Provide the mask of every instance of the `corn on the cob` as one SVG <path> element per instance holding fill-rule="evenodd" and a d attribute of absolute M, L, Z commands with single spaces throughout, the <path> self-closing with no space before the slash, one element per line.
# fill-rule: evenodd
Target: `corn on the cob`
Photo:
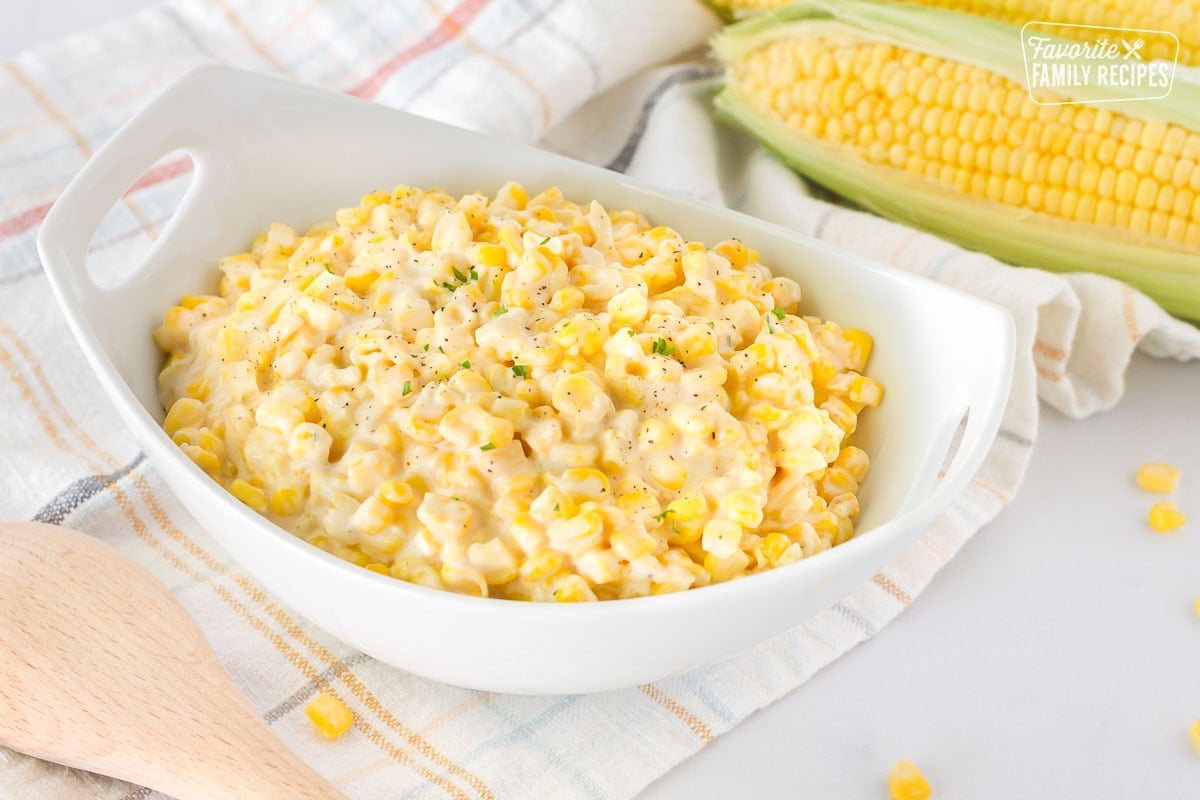
<path fill-rule="evenodd" d="M 1043 0 L 901 0 L 925 6 L 964 12 L 1020 26 L 1031 21 L 1050 21 L 1061 24 L 1056 30 L 1061 36 L 1087 38 L 1095 31 L 1066 26 L 1083 25 L 1169 31 L 1179 36 L 1179 64 L 1200 65 L 1200 0 L 1151 0 L 1141 3 L 1123 2 L 1119 0 L 1076 0 L 1049 5 Z M 793 0 L 707 0 L 709 5 L 726 19 L 730 20 L 782 7 Z M 1176 54 L 1164 39 L 1150 43 L 1146 54 L 1148 58 L 1172 59 Z"/>
<path fill-rule="evenodd" d="M 726 84 L 717 99 L 718 110 L 750 131 L 799 172 L 870 209 L 1013 263 L 1050 269 L 1100 272 L 1134 284 L 1178 316 L 1200 317 L 1200 86 L 1178 81 L 1169 98 L 1150 102 L 1127 100 L 1116 105 L 1038 105 L 1028 96 L 1019 32 L 1016 27 L 958 13 L 905 5 L 884 5 L 862 0 L 814 0 L 751 18 L 724 30 L 713 47 L 727 68 Z M 1071 100 L 1119 99 L 1121 90 L 1092 90 Z"/>

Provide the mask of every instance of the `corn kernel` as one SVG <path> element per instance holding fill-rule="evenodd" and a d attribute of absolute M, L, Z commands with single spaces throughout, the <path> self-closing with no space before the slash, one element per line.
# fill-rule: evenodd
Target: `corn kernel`
<path fill-rule="evenodd" d="M 659 540 L 642 530 L 631 526 L 614 532 L 611 538 L 611 546 L 614 553 L 620 558 L 627 561 L 631 561 L 654 552 L 658 546 Z"/>
<path fill-rule="evenodd" d="M 366 498 L 353 515 L 354 524 L 366 534 L 376 534 L 392 523 L 393 519 L 393 512 L 387 503 L 377 497 L 373 496 Z"/>
<path fill-rule="evenodd" d="M 582 512 L 567 519 L 556 519 L 549 524 L 546 534 L 555 547 L 573 553 L 582 552 L 598 542 L 603 532 L 603 519 L 597 511 L 591 510 Z"/>
<path fill-rule="evenodd" d="M 889 770 L 887 776 L 888 787 L 892 800 L 927 800 L 931 794 L 931 785 L 912 761 L 906 759 L 895 762 Z"/>
<path fill-rule="evenodd" d="M 205 303 L 209 302 L 218 298 L 208 295 L 187 295 L 180 300 L 179 305 L 185 309 L 192 310 Z"/>
<path fill-rule="evenodd" d="M 1197 719 L 1190 724 L 1189 731 L 1192 743 L 1198 754 L 1200 754 L 1200 719 Z"/>
<path fill-rule="evenodd" d="M 221 332 L 217 336 L 217 350 L 225 361 L 239 361 L 246 356 L 246 332 L 230 325 L 222 326 Z"/>
<path fill-rule="evenodd" d="M 232 481 L 228 487 L 229 491 L 239 500 L 257 512 L 262 513 L 268 509 L 268 501 L 263 490 L 240 478 Z"/>
<path fill-rule="evenodd" d="M 379 272 L 374 269 L 366 267 L 355 267 L 348 270 L 345 275 L 345 281 L 347 288 L 360 295 L 366 295 L 374 283 L 379 277 Z"/>
<path fill-rule="evenodd" d="M 717 344 L 716 337 L 710 332 L 702 328 L 694 327 L 676 337 L 675 342 L 680 357 L 686 361 L 690 361 L 703 358 L 717 353 Z"/>
<path fill-rule="evenodd" d="M 674 432 L 668 423 L 656 417 L 653 417 L 645 420 L 639 428 L 638 437 L 640 446 L 649 451 L 665 449 L 670 445 L 674 437 Z"/>
<path fill-rule="evenodd" d="M 705 520 L 701 519 L 686 521 L 678 521 L 668 516 L 664 518 L 663 523 L 667 532 L 667 538 L 670 544 L 677 546 L 698 545 L 704 530 Z"/>
<path fill-rule="evenodd" d="M 555 313 L 566 314 L 582 308 L 586 299 L 584 292 L 576 287 L 565 287 L 555 292 L 550 301 L 549 306 Z"/>
<path fill-rule="evenodd" d="M 507 262 L 508 254 L 504 247 L 496 244 L 486 244 L 478 246 L 477 257 L 481 266 L 495 267 L 504 266 Z"/>
<path fill-rule="evenodd" d="M 645 490 L 633 490 L 620 493 L 617 498 L 617 506 L 629 516 L 635 516 L 642 512 L 658 513 L 658 503 L 653 493 Z"/>
<path fill-rule="evenodd" d="M 271 511 L 278 516 L 292 516 L 300 512 L 303 507 L 303 497 L 298 490 L 291 488 L 281 488 L 272 494 L 270 502 Z"/>
<path fill-rule="evenodd" d="M 412 486 L 408 482 L 394 479 L 385 481 L 379 486 L 378 492 L 380 499 L 392 506 L 402 506 L 411 502 L 415 495 Z"/>
<path fill-rule="evenodd" d="M 664 457 L 657 457 L 650 461 L 648 471 L 652 478 L 668 490 L 676 491 L 682 488 L 687 481 L 688 473 L 686 467 L 672 456 L 668 455 Z"/>
<path fill-rule="evenodd" d="M 712 519 L 704 526 L 702 538 L 702 546 L 705 551 L 719 559 L 729 558 L 737 549 L 743 536 L 742 526 L 734 522 L 722 519 Z"/>
<path fill-rule="evenodd" d="M 741 574 L 749 563 L 749 556 L 741 550 L 734 550 L 728 558 L 721 558 L 712 553 L 706 553 L 703 557 L 703 566 L 713 582 L 720 582 L 729 580 Z"/>
<path fill-rule="evenodd" d="M 595 600 L 596 596 L 591 590 L 584 579 L 578 575 L 570 574 L 560 580 L 553 593 L 554 602 L 582 602 Z"/>
<path fill-rule="evenodd" d="M 1156 462 L 1147 462 L 1138 469 L 1136 479 L 1139 486 L 1145 490 L 1157 493 L 1172 493 L 1177 489 L 1181 475 L 1180 470 L 1167 464 Z"/>
<path fill-rule="evenodd" d="M 758 402 L 751 405 L 747 411 L 747 416 L 751 419 L 761 422 L 770 431 L 775 431 L 786 425 L 792 415 L 785 409 L 766 403 Z"/>
<path fill-rule="evenodd" d="M 648 310 L 648 305 L 645 293 L 636 287 L 630 287 L 619 292 L 610 299 L 607 307 L 612 316 L 614 324 L 618 326 L 630 326 L 640 324 L 646 317 Z"/>
<path fill-rule="evenodd" d="M 590 407 L 597 399 L 602 390 L 591 380 L 583 375 L 577 374 L 569 374 L 559 379 L 555 385 L 551 397 L 551 401 L 555 409 L 562 413 L 571 414 L 579 414 Z"/>
<path fill-rule="evenodd" d="M 777 564 L 782 557 L 784 553 L 792 544 L 791 540 L 784 533 L 778 532 L 772 532 L 763 537 L 761 544 L 762 552 L 769 560 L 772 565 Z"/>
<path fill-rule="evenodd" d="M 187 397 L 182 397 L 176 401 L 168 412 L 164 421 L 163 427 L 168 434 L 173 436 L 178 431 L 184 428 L 195 428 L 202 424 L 204 417 L 204 404 L 199 400 Z"/>
<path fill-rule="evenodd" d="M 329 693 L 321 693 L 306 705 L 305 713 L 320 735 L 327 739 L 333 740 L 339 737 L 349 730 L 353 723 L 353 714 L 350 710 L 340 699 Z"/>
<path fill-rule="evenodd" d="M 834 465 L 845 470 L 852 479 L 861 484 L 865 478 L 869 468 L 869 458 L 865 451 L 853 446 L 847 446 L 840 451 Z"/>
<path fill-rule="evenodd" d="M 701 519 L 708 513 L 707 502 L 703 494 L 696 492 L 690 492 L 675 498 L 669 503 L 665 511 L 673 522 L 688 522 Z"/>
<path fill-rule="evenodd" d="M 529 581 L 541 581 L 555 574 L 562 569 L 564 562 L 564 557 L 559 551 L 546 549 L 527 559 L 519 570 L 521 577 Z"/>
<path fill-rule="evenodd" d="M 598 500 L 606 498 L 611 493 L 611 485 L 607 476 L 599 470 L 588 467 L 570 468 L 563 472 L 559 483 L 562 489 L 573 494 Z"/>
<path fill-rule="evenodd" d="M 1186 518 L 1182 511 L 1173 503 L 1168 500 L 1154 504 L 1151 508 L 1148 515 L 1148 523 L 1155 532 L 1164 533 L 1173 531 L 1186 524 Z"/>
<path fill-rule="evenodd" d="M 339 209 L 335 215 L 335 219 L 338 225 L 349 227 L 356 227 L 364 225 L 368 221 L 369 212 L 365 209 L 357 207 Z"/>
<path fill-rule="evenodd" d="M 869 359 L 873 346 L 873 339 L 867 332 L 857 329 L 846 329 L 841 332 L 849 345 L 849 357 L 846 365 L 849 370 L 860 371 L 864 369 Z"/>
<path fill-rule="evenodd" d="M 825 388 L 837 375 L 837 370 L 832 363 L 824 359 L 820 359 L 811 363 L 812 379 L 813 388 Z"/>
<path fill-rule="evenodd" d="M 781 451 L 776 455 L 776 462 L 779 468 L 793 471 L 802 474 L 808 474 L 825 468 L 827 463 L 821 452 L 812 447 L 800 447 Z"/>
<path fill-rule="evenodd" d="M 731 239 L 719 243 L 712 248 L 713 252 L 723 256 L 728 259 L 733 268 L 740 269 L 744 267 L 752 261 L 751 255 L 753 251 L 749 249 L 740 241 L 735 239 Z"/>
<path fill-rule="evenodd" d="M 183 444 L 181 449 L 188 457 L 202 469 L 209 473 L 214 473 L 220 468 L 221 464 L 220 460 L 216 454 L 197 445 Z"/>
<path fill-rule="evenodd" d="M 751 529 L 757 528 L 762 522 L 763 516 L 762 500 L 753 492 L 748 490 L 738 490 L 728 494 L 721 499 L 721 509 L 726 517 L 744 528 Z"/>
<path fill-rule="evenodd" d="M 851 383 L 847 395 L 852 402 L 872 407 L 878 406 L 882 399 L 882 386 L 872 379 L 864 376 L 856 376 Z"/>

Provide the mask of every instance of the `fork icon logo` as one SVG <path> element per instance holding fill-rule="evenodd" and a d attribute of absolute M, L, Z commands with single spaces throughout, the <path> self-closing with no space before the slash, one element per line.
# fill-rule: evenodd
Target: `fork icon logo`
<path fill-rule="evenodd" d="M 1123 57 L 1126 60 L 1134 59 L 1140 61 L 1144 59 L 1140 53 L 1145 44 L 1145 40 L 1141 38 L 1135 39 L 1132 44 L 1122 37 L 1120 41 L 1125 50 Z"/>

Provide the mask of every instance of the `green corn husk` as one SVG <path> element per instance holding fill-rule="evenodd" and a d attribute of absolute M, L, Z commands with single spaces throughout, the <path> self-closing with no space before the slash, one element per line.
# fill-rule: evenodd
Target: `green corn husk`
<path fill-rule="evenodd" d="M 854 202 L 881 215 L 1014 264 L 1058 271 L 1088 271 L 1108 275 L 1135 286 L 1176 316 L 1200 321 L 1200 252 L 1183 244 L 1117 227 L 1068 220 L 960 192 L 953 186 L 896 167 L 872 164 L 846 147 L 826 142 L 792 128 L 772 110 L 761 106 L 739 89 L 738 68 L 744 56 L 779 39 L 814 36 L 833 30 L 867 41 L 882 41 L 926 54 L 981 67 L 1027 87 L 1019 27 L 956 12 L 910 5 L 893 5 L 864 0 L 810 0 L 749 18 L 724 29 L 713 41 L 714 52 L 727 69 L 725 85 L 716 99 L 717 114 L 747 130 L 797 172 Z M 1176 124 L 1192 132 L 1200 132 L 1200 85 L 1177 79 L 1169 97 L 1157 100 L 1129 100 L 1134 91 L 1111 88 L 1059 93 L 1066 99 L 1080 101 L 1123 100 L 1107 108 L 1130 118 Z"/>
<path fill-rule="evenodd" d="M 734 22 L 739 17 L 733 11 L 715 0 L 700 0 L 701 4 L 707 7 L 712 11 L 726 24 Z"/>

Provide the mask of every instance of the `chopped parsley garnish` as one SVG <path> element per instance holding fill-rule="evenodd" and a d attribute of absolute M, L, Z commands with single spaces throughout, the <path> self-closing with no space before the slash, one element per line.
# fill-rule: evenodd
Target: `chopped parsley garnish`
<path fill-rule="evenodd" d="M 543 246 L 549 243 L 552 237 L 548 236 L 542 240 L 539 244 Z"/>
<path fill-rule="evenodd" d="M 781 307 L 775 307 L 770 313 L 775 316 L 776 319 L 781 321 L 786 317 L 786 312 Z"/>
<path fill-rule="evenodd" d="M 660 337 L 653 342 L 652 347 L 652 353 L 668 356 L 670 355 L 675 351 L 675 347 L 669 345 L 665 339 Z"/>
<path fill-rule="evenodd" d="M 405 381 L 402 391 L 402 396 L 406 396 L 412 392 L 412 386 L 411 381 Z"/>
<path fill-rule="evenodd" d="M 530 367 L 527 365 L 514 365 L 511 369 L 514 376 L 521 377 L 528 377 L 530 373 Z"/>
<path fill-rule="evenodd" d="M 673 514 L 675 510 L 667 508 L 659 514 L 655 516 L 655 519 L 660 522 L 663 522 L 669 514 Z"/>
<path fill-rule="evenodd" d="M 333 273 L 332 267 L 327 263 L 323 264 L 326 272 Z"/>
<path fill-rule="evenodd" d="M 497 317 L 502 315 L 508 312 L 508 308 L 504 306 L 500 306 L 493 314 L 493 317 Z"/>
<path fill-rule="evenodd" d="M 445 354 L 445 351 L 443 346 L 439 346 L 438 349 L 439 353 Z"/>
<path fill-rule="evenodd" d="M 423 345 L 423 350 L 427 353 L 430 349 L 430 344 L 427 343 Z"/>
<path fill-rule="evenodd" d="M 477 280 L 479 276 L 478 272 L 473 266 L 469 268 L 466 274 L 456 267 L 452 266 L 451 270 L 456 283 L 445 281 L 435 281 L 435 283 L 451 292 L 455 291 L 472 280 Z"/>
<path fill-rule="evenodd" d="M 463 369 L 471 369 L 471 363 L 469 360 L 465 360 L 458 365 Z"/>
<path fill-rule="evenodd" d="M 626 330 L 627 335 L 632 338 L 636 335 L 635 331 L 631 328 L 630 328 Z"/>
<path fill-rule="evenodd" d="M 490 442 L 480 447 L 480 450 L 485 452 L 490 451 L 496 449 L 496 445 Z"/>

